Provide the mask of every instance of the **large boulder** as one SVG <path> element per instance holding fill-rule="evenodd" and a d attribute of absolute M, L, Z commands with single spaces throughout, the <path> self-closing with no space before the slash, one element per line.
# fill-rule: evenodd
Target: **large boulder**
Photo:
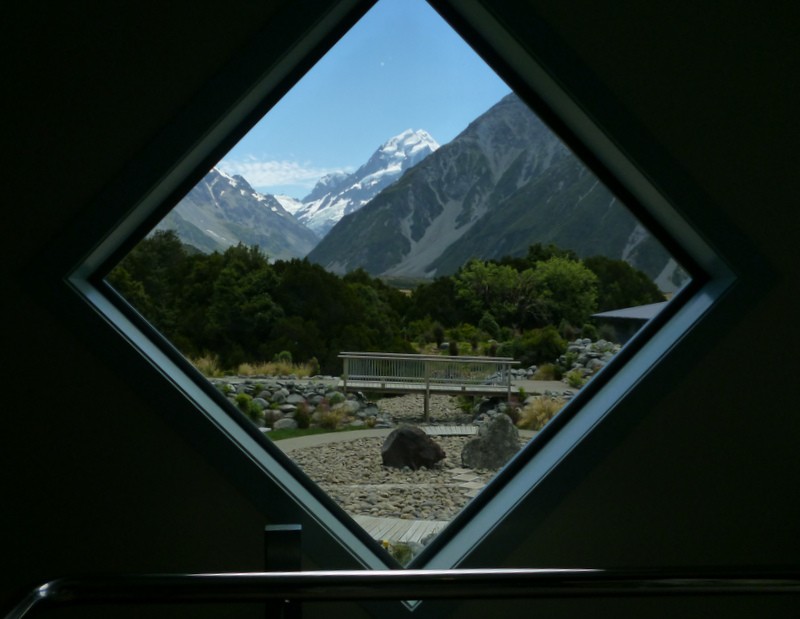
<path fill-rule="evenodd" d="M 414 470 L 424 467 L 430 468 L 444 458 L 446 454 L 442 448 L 422 430 L 414 426 L 405 425 L 395 429 L 387 437 L 381 449 L 383 465 L 398 468 L 408 467 Z"/>
<path fill-rule="evenodd" d="M 297 421 L 292 418 L 286 417 L 273 422 L 273 430 L 286 429 L 297 429 L 298 425 Z"/>
<path fill-rule="evenodd" d="M 469 468 L 495 470 L 501 468 L 519 451 L 519 432 L 509 417 L 504 414 L 498 414 L 480 428 L 478 437 L 469 441 L 462 450 L 461 456 L 462 466 Z"/>

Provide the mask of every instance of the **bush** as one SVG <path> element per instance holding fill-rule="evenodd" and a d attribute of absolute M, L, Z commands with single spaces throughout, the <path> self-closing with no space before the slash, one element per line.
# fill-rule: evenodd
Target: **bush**
<path fill-rule="evenodd" d="M 575 369 L 568 372 L 565 377 L 569 386 L 573 388 L 579 389 L 584 385 L 586 381 L 581 370 Z"/>
<path fill-rule="evenodd" d="M 412 547 L 407 543 L 402 542 L 392 543 L 385 539 L 382 543 L 383 546 L 398 563 L 404 566 L 408 564 L 413 559 L 414 555 Z"/>
<path fill-rule="evenodd" d="M 283 350 L 276 354 L 273 358 L 273 362 L 280 363 L 284 363 L 291 364 L 293 360 L 292 353 L 287 350 Z"/>
<path fill-rule="evenodd" d="M 310 410 L 308 404 L 304 403 L 299 403 L 295 412 L 294 418 L 298 425 L 298 428 L 303 429 L 309 428 L 311 415 Z"/>
<path fill-rule="evenodd" d="M 344 412 L 340 409 L 329 409 L 325 410 L 322 410 L 318 417 L 318 425 L 329 430 L 336 430 L 344 419 Z"/>
<path fill-rule="evenodd" d="M 539 366 L 538 367 L 533 377 L 534 380 L 561 380 L 562 376 L 562 370 L 560 366 L 552 363 L 547 363 Z"/>
<path fill-rule="evenodd" d="M 510 341 L 503 344 L 498 351 L 499 356 L 511 356 L 525 366 L 538 365 L 544 363 L 553 362 L 566 352 L 567 343 L 553 326 L 549 326 L 528 331 Z"/>
<path fill-rule="evenodd" d="M 252 421 L 256 423 L 263 419 L 263 410 L 255 403 L 250 395 L 244 393 L 240 393 L 235 396 L 234 400 L 237 407 L 241 411 Z"/>
<path fill-rule="evenodd" d="M 335 392 L 329 399 L 328 404 L 331 406 L 344 402 L 346 400 L 345 395 L 339 392 Z"/>
<path fill-rule="evenodd" d="M 519 419 L 517 423 L 518 428 L 533 430 L 539 430 L 545 426 L 559 411 L 564 405 L 566 401 L 559 399 L 542 396 L 537 398 L 520 412 Z"/>
<path fill-rule="evenodd" d="M 216 355 L 207 354 L 201 357 L 189 359 L 190 363 L 204 376 L 210 378 L 217 378 L 223 376 L 224 372 L 220 366 L 219 359 Z"/>
<path fill-rule="evenodd" d="M 584 338 L 588 338 L 594 341 L 598 340 L 598 332 L 597 327 L 591 323 L 587 323 L 582 326 L 581 332 L 581 336 Z"/>
<path fill-rule="evenodd" d="M 294 364 L 290 362 L 281 361 L 250 363 L 243 363 L 239 365 L 236 370 L 237 374 L 243 376 L 280 376 L 295 375 L 299 377 L 307 377 L 319 373 L 319 364 L 314 365 L 315 358 L 305 364 Z"/>
<path fill-rule="evenodd" d="M 500 327 L 492 314 L 488 311 L 483 314 L 480 320 L 478 326 L 479 329 L 489 335 L 490 338 L 496 339 L 500 337 Z"/>

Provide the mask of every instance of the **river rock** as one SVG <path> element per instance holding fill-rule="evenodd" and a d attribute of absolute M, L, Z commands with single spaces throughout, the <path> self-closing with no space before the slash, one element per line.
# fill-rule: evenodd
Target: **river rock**
<path fill-rule="evenodd" d="M 274 422 L 273 427 L 274 430 L 283 429 L 298 429 L 298 424 L 295 419 L 286 417 Z"/>
<path fill-rule="evenodd" d="M 439 444 L 437 443 L 418 427 L 405 425 L 395 429 L 387 437 L 381 449 L 382 465 L 397 468 L 408 467 L 412 470 L 416 470 L 423 466 L 429 468 L 444 458 L 446 454 Z"/>
<path fill-rule="evenodd" d="M 462 466 L 474 469 L 496 470 L 505 465 L 519 450 L 519 432 L 509 417 L 504 414 L 497 414 L 487 423 L 480 428 L 478 437 L 469 441 L 464 447 L 461 453 Z"/>

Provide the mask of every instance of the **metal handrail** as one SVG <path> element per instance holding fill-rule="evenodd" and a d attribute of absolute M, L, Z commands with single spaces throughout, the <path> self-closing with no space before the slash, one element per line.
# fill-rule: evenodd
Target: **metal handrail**
<path fill-rule="evenodd" d="M 704 570 L 642 573 L 619 570 L 577 569 L 485 569 L 481 570 L 406 570 L 286 572 L 207 574 L 141 574 L 57 579 L 34 588 L 6 615 L 4 619 L 22 619 L 39 606 L 100 603 L 150 604 L 159 603 L 199 603 L 279 601 L 343 601 L 451 599 L 572 598 L 578 597 L 611 598 L 730 595 L 800 595 L 800 571 L 770 571 Z"/>

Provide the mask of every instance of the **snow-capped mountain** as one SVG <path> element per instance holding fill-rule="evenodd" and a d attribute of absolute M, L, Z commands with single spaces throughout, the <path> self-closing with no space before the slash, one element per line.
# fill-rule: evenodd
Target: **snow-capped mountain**
<path fill-rule="evenodd" d="M 586 168 L 518 97 L 512 93 L 473 122 L 464 132 L 413 168 L 357 212 L 343 218 L 307 257 L 334 272 L 343 273 L 360 267 L 375 275 L 430 277 L 452 273 L 471 258 L 495 259 L 525 254 L 529 245 L 549 242 L 577 252 L 580 256 L 603 255 L 613 258 L 622 258 L 656 278 L 666 266 L 670 258 L 660 244 L 640 226 L 627 208 Z"/>
<path fill-rule="evenodd" d="M 439 148 L 439 144 L 425 131 L 409 129 L 385 142 L 357 171 L 351 174 L 340 173 L 327 175 L 320 180 L 311 192 L 302 200 L 303 206 L 294 213 L 297 219 L 319 235 L 324 236 L 344 216 L 360 209 L 382 190 L 398 179 L 408 169 L 414 166 Z"/>
<path fill-rule="evenodd" d="M 272 195 L 280 204 L 286 211 L 293 215 L 303 208 L 304 204 L 299 200 L 290 196 L 279 194 Z"/>
<path fill-rule="evenodd" d="M 174 229 L 181 240 L 205 252 L 221 251 L 240 243 L 250 246 L 257 245 L 272 259 L 285 259 L 305 256 L 319 240 L 315 234 L 297 221 L 275 197 L 256 192 L 242 176 L 229 176 L 215 167 L 179 202 L 157 226 L 156 230 Z"/>

